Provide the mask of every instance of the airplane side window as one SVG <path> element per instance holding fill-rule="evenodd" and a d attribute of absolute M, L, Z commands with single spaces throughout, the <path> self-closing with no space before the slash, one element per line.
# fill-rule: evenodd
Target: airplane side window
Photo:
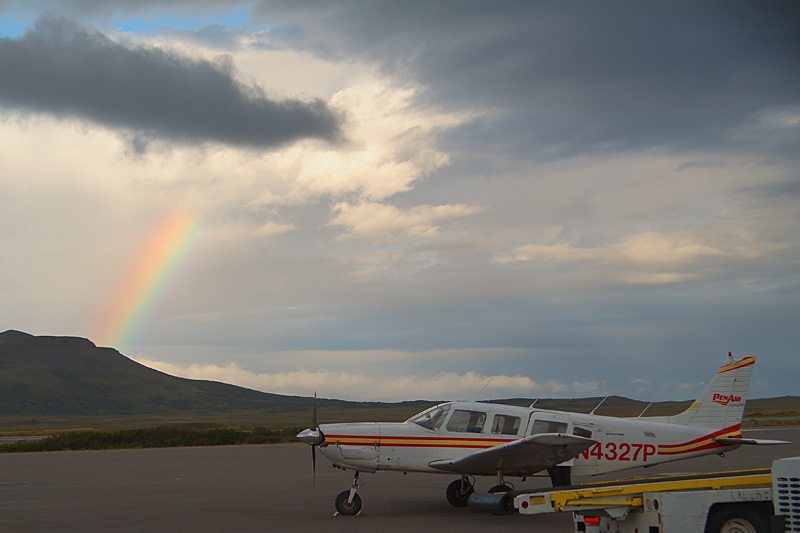
<path fill-rule="evenodd" d="M 518 433 L 520 426 L 520 417 L 505 415 L 494 415 L 491 431 L 494 434 L 515 435 Z"/>
<path fill-rule="evenodd" d="M 481 433 L 487 416 L 486 413 L 482 412 L 463 410 L 455 410 L 447 424 L 446 429 L 452 432 L 460 432 Z"/>
<path fill-rule="evenodd" d="M 573 430 L 573 434 L 577 436 L 580 436 L 586 438 L 591 438 L 592 436 L 592 431 L 589 430 L 584 428 L 579 427 L 575 426 Z"/>
<path fill-rule="evenodd" d="M 532 427 L 531 434 L 550 433 L 564 433 L 567 428 L 567 424 L 559 422 L 544 420 L 535 420 Z"/>

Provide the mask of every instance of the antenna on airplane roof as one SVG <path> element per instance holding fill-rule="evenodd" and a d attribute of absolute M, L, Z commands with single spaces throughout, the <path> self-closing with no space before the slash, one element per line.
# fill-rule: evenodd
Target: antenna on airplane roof
<path fill-rule="evenodd" d="M 644 414 L 653 404 L 652 400 L 645 408 L 637 417 L 637 418 L 641 418 Z"/>
<path fill-rule="evenodd" d="M 530 404 L 529 408 L 533 408 L 534 405 L 538 402 L 539 398 L 538 397 Z"/>
<path fill-rule="evenodd" d="M 477 401 L 477 399 L 480 395 L 488 386 L 492 381 L 494 378 L 495 377 L 491 377 L 488 381 L 483 387 L 475 396 L 473 399 L 473 401 Z"/>
<path fill-rule="evenodd" d="M 596 410 L 607 400 L 609 396 L 605 396 L 590 413 L 592 415 L 594 415 Z"/>

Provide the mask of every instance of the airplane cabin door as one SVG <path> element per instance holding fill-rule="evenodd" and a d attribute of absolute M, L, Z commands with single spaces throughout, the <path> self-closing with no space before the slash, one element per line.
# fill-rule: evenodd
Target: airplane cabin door
<path fill-rule="evenodd" d="M 571 431 L 571 420 L 568 414 L 552 412 L 534 411 L 530 415 L 526 432 L 526 436 L 544 433 L 558 433 L 569 434 Z M 559 464 L 562 466 L 572 466 L 575 458 L 570 458 L 569 460 Z"/>

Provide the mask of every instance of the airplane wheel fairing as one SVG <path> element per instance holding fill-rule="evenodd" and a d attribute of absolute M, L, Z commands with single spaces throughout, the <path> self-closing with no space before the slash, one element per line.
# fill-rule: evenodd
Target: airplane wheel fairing
<path fill-rule="evenodd" d="M 359 513 L 361 509 L 361 497 L 357 494 L 354 495 L 352 502 L 348 503 L 350 494 L 350 490 L 344 490 L 336 497 L 335 504 L 336 510 L 342 515 L 355 515 Z"/>
<path fill-rule="evenodd" d="M 510 486 L 501 484 L 502 485 L 496 485 L 489 489 L 488 493 L 498 493 L 509 492 L 513 490 Z"/>
<path fill-rule="evenodd" d="M 462 480 L 458 479 L 449 484 L 446 490 L 446 496 L 449 503 L 455 507 L 466 507 L 468 503 L 468 498 L 474 491 L 474 487 L 470 484 L 466 485 L 466 489 L 462 491 Z"/>

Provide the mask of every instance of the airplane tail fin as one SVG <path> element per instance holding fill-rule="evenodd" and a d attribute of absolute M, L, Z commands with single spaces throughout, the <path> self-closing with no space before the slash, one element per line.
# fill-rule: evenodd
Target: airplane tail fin
<path fill-rule="evenodd" d="M 727 428 L 740 423 L 744 412 L 746 398 L 752 375 L 756 358 L 750 356 L 736 362 L 729 351 L 728 358 L 710 381 L 697 399 L 686 411 L 674 416 L 667 417 L 667 421 L 672 423 L 720 429 Z"/>

